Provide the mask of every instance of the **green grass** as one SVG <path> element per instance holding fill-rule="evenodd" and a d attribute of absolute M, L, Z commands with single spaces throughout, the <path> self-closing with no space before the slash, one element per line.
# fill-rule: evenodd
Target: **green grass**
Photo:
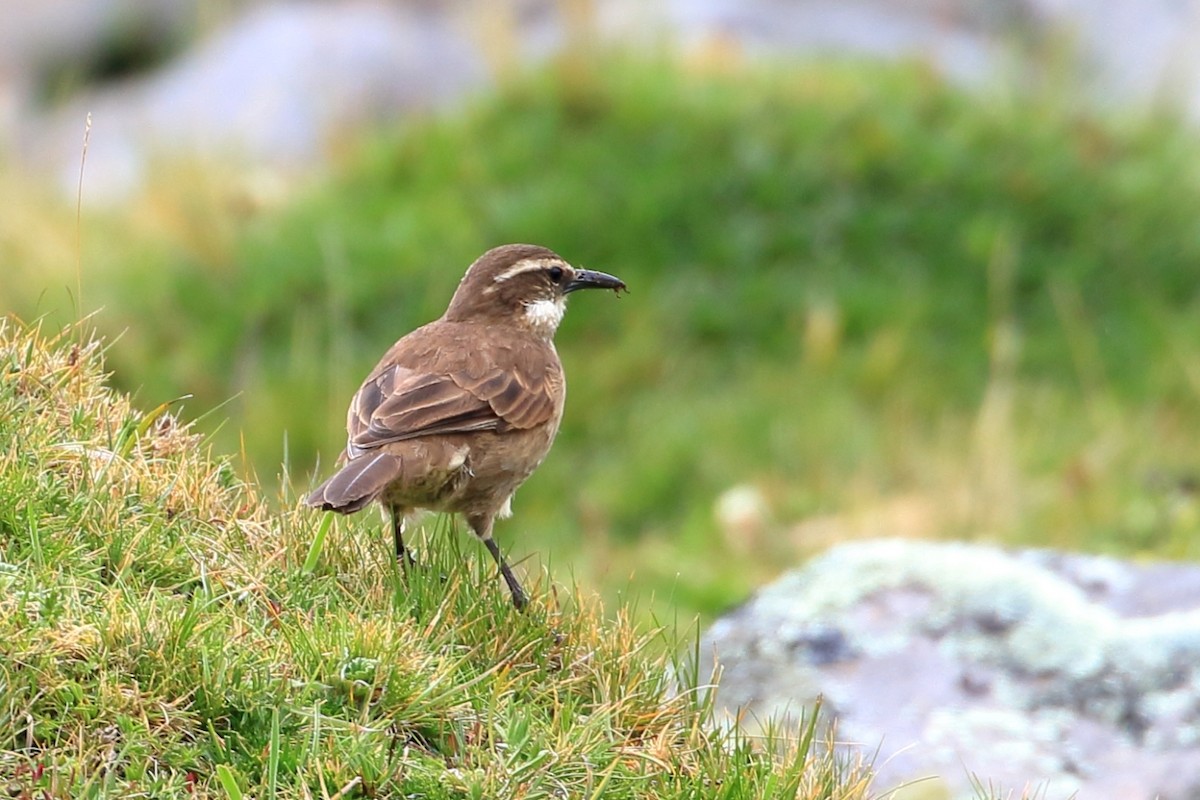
<path fill-rule="evenodd" d="M 270 482 L 286 461 L 291 493 L 309 486 L 318 455 L 325 471 L 340 448 L 345 403 L 366 371 L 396 337 L 441 313 L 465 266 L 485 248 L 507 240 L 544 243 L 577 263 L 619 274 L 631 285 L 628 297 L 576 297 L 558 338 L 570 387 L 563 431 L 549 459 L 516 497 L 516 517 L 497 529 L 517 558 L 532 556 L 612 598 L 636 595 L 658 613 L 715 614 L 831 538 L 910 529 L 922 536 L 982 536 L 1119 553 L 1195 557 L 1200 521 L 1194 483 L 1200 468 L 1193 442 L 1200 423 L 1199 175 L 1195 135 L 1169 119 L 1104 119 L 1074 111 L 1066 98 L 1049 94 L 1024 100 L 963 94 L 919 70 L 827 66 L 691 71 L 666 63 L 607 59 L 519 78 L 444 119 L 420 120 L 350 148 L 331 178 L 271 207 L 201 171 L 163 169 L 161 183 L 121 219 L 93 220 L 84 229 L 84 307 L 105 306 L 95 323 L 110 337 L 118 381 L 148 407 L 190 393 L 187 407 L 225 451 L 245 450 L 246 465 Z M 66 247 L 27 214 L 11 223 L 14 242 L 0 256 L 27 272 L 9 303 L 29 314 L 46 310 L 46 262 L 74 286 L 71 223 L 50 227 Z M 722 491 L 746 483 L 759 489 L 769 513 L 756 534 L 722 531 L 711 510 Z M 879 523 L 854 527 L 856 513 Z"/>
<path fill-rule="evenodd" d="M 485 552 L 444 525 L 427 527 L 418 537 L 423 565 L 404 576 L 369 518 L 334 522 L 316 555 L 310 552 L 322 517 L 299 509 L 269 512 L 255 490 L 165 408 L 144 414 L 104 384 L 103 350 L 76 327 L 51 337 L 11 320 L 0 322 L 0 784 L 7 796 L 26 798 L 355 798 L 865 798 L 863 769 L 822 754 L 811 722 L 790 740 L 758 741 L 712 726 L 706 693 L 674 690 L 673 640 L 663 631 L 640 630 L 623 609 L 607 620 L 593 596 L 541 579 L 527 615 L 514 612 Z"/>

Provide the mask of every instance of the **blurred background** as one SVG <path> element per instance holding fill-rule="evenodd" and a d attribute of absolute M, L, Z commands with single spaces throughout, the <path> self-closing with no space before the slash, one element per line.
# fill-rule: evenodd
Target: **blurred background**
<path fill-rule="evenodd" d="M 1200 148 L 1200 3 L 1162 0 L 657 0 L 414 0 L 307 3 L 176 0 L 0 0 L 0 311 L 59 326 L 86 314 L 106 340 L 113 381 L 146 409 L 174 399 L 236 466 L 288 506 L 340 452 L 346 400 L 392 340 L 441 313 L 465 267 L 488 247 L 517 240 L 545 244 L 577 264 L 621 275 L 631 294 L 577 299 L 557 338 L 571 387 L 562 432 L 549 460 L 521 491 L 499 535 L 514 557 L 666 619 L 712 618 L 779 573 L 836 542 L 877 535 L 1047 545 L 1098 553 L 1195 559 L 1200 528 Z"/>

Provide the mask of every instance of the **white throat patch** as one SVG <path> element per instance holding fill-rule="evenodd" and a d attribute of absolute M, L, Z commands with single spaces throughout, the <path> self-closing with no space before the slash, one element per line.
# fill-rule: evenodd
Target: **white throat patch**
<path fill-rule="evenodd" d="M 552 337 L 561 322 L 565 312 L 565 297 L 560 297 L 556 299 L 540 299 L 525 304 L 525 313 L 526 319 L 532 328 L 539 334 L 548 338 Z"/>

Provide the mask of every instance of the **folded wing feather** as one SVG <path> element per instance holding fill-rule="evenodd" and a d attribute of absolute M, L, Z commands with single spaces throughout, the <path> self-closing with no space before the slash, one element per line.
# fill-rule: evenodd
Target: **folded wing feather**
<path fill-rule="evenodd" d="M 527 429 L 548 421 L 554 415 L 554 403 L 545 385 L 531 386 L 532 381 L 518 371 L 493 370 L 478 376 L 462 371 L 446 375 L 435 375 L 394 365 L 382 371 L 364 384 L 352 402 L 348 417 L 350 450 L 369 450 L 386 444 L 425 436 L 516 428 Z"/>

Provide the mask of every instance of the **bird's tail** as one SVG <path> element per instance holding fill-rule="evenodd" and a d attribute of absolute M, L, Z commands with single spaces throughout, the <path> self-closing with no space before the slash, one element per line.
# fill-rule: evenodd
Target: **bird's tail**
<path fill-rule="evenodd" d="M 402 460 L 384 451 L 360 456 L 349 461 L 335 474 L 311 493 L 305 501 L 307 505 L 344 514 L 356 512 L 377 498 L 387 485 L 401 473 Z"/>

